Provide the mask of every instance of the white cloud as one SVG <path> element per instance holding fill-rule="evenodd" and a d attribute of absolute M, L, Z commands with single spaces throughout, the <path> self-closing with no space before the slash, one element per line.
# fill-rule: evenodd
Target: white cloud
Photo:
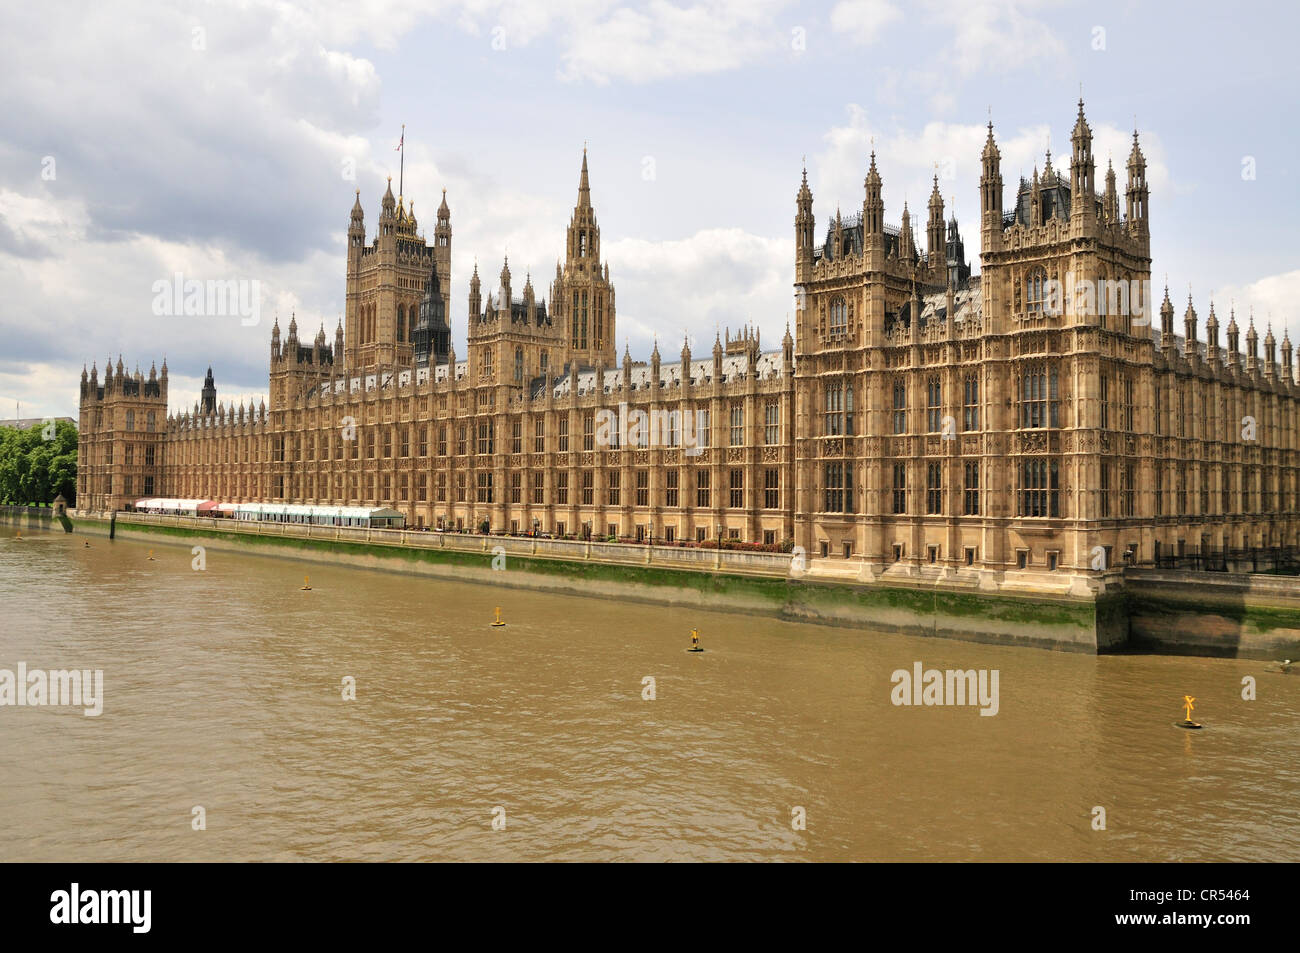
<path fill-rule="evenodd" d="M 685 333 L 695 337 L 694 356 L 699 357 L 711 347 L 715 331 L 728 327 L 735 331 L 748 322 L 761 329 L 765 349 L 778 346 L 792 302 L 793 252 L 790 240 L 764 237 L 733 228 L 700 230 L 686 238 L 655 242 L 627 237 L 605 245 L 603 250 L 611 263 L 611 277 L 617 292 L 619 336 L 631 339 L 634 354 L 647 355 L 655 334 L 663 344 L 660 349 L 664 361 L 676 360 Z"/>
<path fill-rule="evenodd" d="M 566 40 L 561 77 L 567 80 L 589 80 L 602 84 L 618 79 L 639 83 L 728 70 L 748 64 L 763 56 L 774 56 L 788 45 L 788 36 L 776 25 L 774 15 L 784 4 L 751 0 L 704 0 L 688 6 L 679 6 L 664 0 L 653 0 L 642 10 L 620 7 L 602 19 L 576 19 L 565 25 Z"/>
<path fill-rule="evenodd" d="M 830 19 L 833 31 L 847 35 L 854 42 L 860 45 L 870 45 L 876 42 L 889 24 L 902 18 L 901 12 L 887 0 L 842 0 L 832 10 Z"/>
<path fill-rule="evenodd" d="M 1020 68 L 1035 62 L 1060 60 L 1066 53 L 1058 34 L 1045 22 L 1030 13 L 1058 4 L 1031 0 L 980 0 L 959 4 L 940 1 L 927 4 L 926 16 L 952 29 L 951 41 L 936 59 L 966 76 L 980 72 L 1003 72 Z"/>

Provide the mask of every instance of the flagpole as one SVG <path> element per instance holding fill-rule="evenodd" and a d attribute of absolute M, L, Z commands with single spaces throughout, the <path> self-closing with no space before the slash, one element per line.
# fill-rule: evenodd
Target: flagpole
<path fill-rule="evenodd" d="M 402 126 L 402 133 L 400 141 L 399 174 L 399 195 L 404 195 L 404 123 Z"/>

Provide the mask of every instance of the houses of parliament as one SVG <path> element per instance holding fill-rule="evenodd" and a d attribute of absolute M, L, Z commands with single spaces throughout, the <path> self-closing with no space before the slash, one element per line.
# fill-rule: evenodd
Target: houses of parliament
<path fill-rule="evenodd" d="M 576 200 L 549 292 L 512 273 L 508 260 L 495 278 L 470 275 L 464 357 L 452 345 L 451 215 L 444 195 L 429 244 L 404 199 L 386 190 L 370 237 L 358 192 L 347 229 L 346 312 L 332 339 L 274 325 L 269 348 L 269 405 L 220 403 L 210 368 L 199 403 L 183 413 L 169 410 L 166 371 L 82 370 L 78 508 L 106 512 L 147 497 L 390 507 L 405 513 L 407 526 L 664 542 L 729 540 L 803 550 L 821 565 L 866 580 L 897 574 L 971 579 L 986 587 L 1021 580 L 1078 579 L 1122 563 L 1300 545 L 1300 442 L 1296 364 L 1289 339 L 1265 335 L 1230 311 L 1222 340 L 1214 302 L 1202 321 L 1189 295 L 1178 326 L 1168 288 L 1158 303 L 1150 290 L 1149 196 L 1146 163 L 1135 131 L 1122 194 L 1110 167 L 1099 190 L 1090 129 L 1080 101 L 1067 168 L 1051 159 L 1008 192 L 992 123 L 980 157 L 978 275 L 935 183 L 921 237 L 904 202 L 898 226 L 886 222 L 883 180 L 871 153 L 860 211 L 818 226 L 806 170 L 796 196 L 792 250 L 797 310 L 777 348 L 764 350 L 756 330 L 718 336 L 707 353 L 616 355 L 616 299 L 593 202 L 585 149 Z M 620 425 L 638 413 L 666 424 L 651 428 Z"/>

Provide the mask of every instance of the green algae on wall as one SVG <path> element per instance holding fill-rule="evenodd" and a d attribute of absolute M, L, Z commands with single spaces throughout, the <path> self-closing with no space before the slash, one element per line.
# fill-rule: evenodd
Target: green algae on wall
<path fill-rule="evenodd" d="M 885 627 L 944 632 L 973 631 L 969 623 L 993 624 L 991 635 L 1004 635 L 1015 641 L 1086 643 L 1097 620 L 1096 608 L 1091 601 L 1023 597 L 879 585 L 815 582 L 779 577 L 751 576 L 712 570 L 509 554 L 505 573 L 569 583 L 578 592 L 584 583 L 614 584 L 652 595 L 666 591 L 693 593 L 720 607 L 770 612 L 791 617 L 856 623 L 875 622 Z M 318 538 L 249 533 L 138 523 L 122 524 L 131 531 L 183 538 L 204 537 L 243 546 L 303 553 L 314 552 L 487 570 L 494 560 L 491 550 L 479 552 Z"/>

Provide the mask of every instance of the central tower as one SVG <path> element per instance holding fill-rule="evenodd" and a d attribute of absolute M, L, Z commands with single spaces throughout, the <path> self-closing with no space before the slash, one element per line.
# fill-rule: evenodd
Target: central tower
<path fill-rule="evenodd" d="M 602 265 L 600 254 L 600 233 L 591 199 L 586 150 L 584 146 L 577 203 L 567 230 L 566 255 L 563 264 L 558 262 L 551 298 L 552 316 L 556 326 L 563 329 L 569 360 L 581 367 L 601 366 L 608 368 L 616 366 L 615 349 L 615 294 L 609 279 L 608 263 Z"/>

